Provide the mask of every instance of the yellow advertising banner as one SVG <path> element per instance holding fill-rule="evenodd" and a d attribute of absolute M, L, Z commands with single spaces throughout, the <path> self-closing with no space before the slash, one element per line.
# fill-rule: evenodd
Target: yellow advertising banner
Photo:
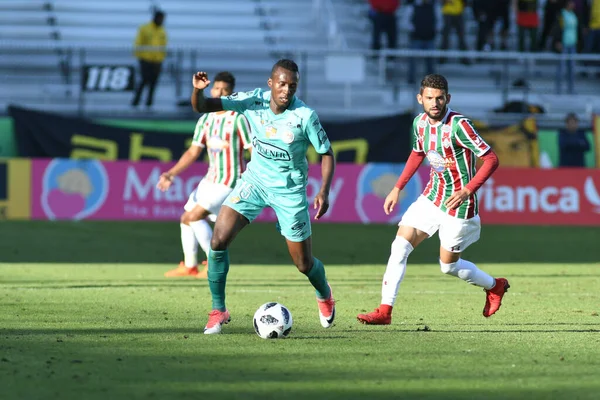
<path fill-rule="evenodd" d="M 31 161 L 27 159 L 0 159 L 0 220 L 7 219 L 30 219 L 31 204 L 30 206 L 31 197 L 30 193 L 31 189 Z"/>

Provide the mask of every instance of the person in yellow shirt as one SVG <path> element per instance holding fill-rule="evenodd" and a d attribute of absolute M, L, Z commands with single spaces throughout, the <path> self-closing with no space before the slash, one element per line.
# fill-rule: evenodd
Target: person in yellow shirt
<path fill-rule="evenodd" d="M 441 48 L 446 51 L 449 47 L 449 42 L 452 31 L 455 31 L 458 39 L 458 46 L 460 50 L 467 50 L 467 47 L 465 39 L 465 25 L 463 15 L 465 5 L 464 0 L 443 0 L 442 12 L 443 20 L 442 41 Z M 470 60 L 464 58 L 460 61 L 466 65 L 470 64 Z M 444 64 L 447 60 L 443 58 L 439 61 Z"/>
<path fill-rule="evenodd" d="M 166 56 L 167 35 L 163 26 L 165 15 L 164 11 L 156 10 L 152 21 L 139 27 L 134 45 L 136 58 L 139 60 L 141 77 L 141 81 L 137 87 L 134 97 L 132 101 L 132 106 L 136 107 L 139 103 L 144 87 L 148 85 L 149 89 L 146 100 L 146 106 L 150 108 L 153 102 L 154 91 L 160 75 L 162 67 L 162 63 Z M 164 49 L 139 49 L 143 46 L 161 47 Z"/>

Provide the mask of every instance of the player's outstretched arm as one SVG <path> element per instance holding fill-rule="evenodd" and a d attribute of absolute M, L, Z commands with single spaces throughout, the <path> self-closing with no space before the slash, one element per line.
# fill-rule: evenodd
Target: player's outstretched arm
<path fill-rule="evenodd" d="M 321 162 L 322 184 L 320 191 L 315 197 L 314 202 L 314 209 L 318 210 L 315 216 L 316 220 L 320 219 L 327 211 L 329 207 L 329 194 L 335 169 L 335 160 L 332 148 L 330 147 L 326 154 L 322 154 Z"/>
<path fill-rule="evenodd" d="M 193 110 L 200 113 L 222 111 L 223 109 L 222 103 L 220 98 L 205 98 L 203 91 L 210 83 L 206 72 L 198 72 L 193 75 L 193 92 L 191 96 L 191 102 Z"/>
<path fill-rule="evenodd" d="M 158 189 L 164 192 L 171 186 L 174 177 L 178 175 L 189 167 L 192 163 L 196 161 L 200 155 L 202 151 L 202 147 L 194 145 L 192 145 L 180 158 L 176 164 L 168 171 L 163 173 L 160 177 L 157 186 Z"/>

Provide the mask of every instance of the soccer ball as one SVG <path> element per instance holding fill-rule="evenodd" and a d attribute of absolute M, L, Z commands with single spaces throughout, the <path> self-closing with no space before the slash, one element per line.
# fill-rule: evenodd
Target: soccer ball
<path fill-rule="evenodd" d="M 287 337 L 291 331 L 293 322 L 291 313 L 286 307 L 279 303 L 275 302 L 269 302 L 260 306 L 254 315 L 253 320 L 254 329 L 259 336 L 264 339 L 275 339 Z"/>

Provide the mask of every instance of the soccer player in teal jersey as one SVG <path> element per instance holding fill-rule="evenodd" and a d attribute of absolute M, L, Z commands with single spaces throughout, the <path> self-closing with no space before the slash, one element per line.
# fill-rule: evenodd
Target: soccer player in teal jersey
<path fill-rule="evenodd" d="M 310 143 L 321 156 L 322 186 L 314 201 L 314 207 L 317 211 L 315 220 L 324 215 L 329 206 L 328 198 L 335 167 L 333 152 L 328 138 L 315 112 L 295 96 L 299 79 L 298 67 L 294 61 L 282 59 L 273 66 L 268 82 L 270 92 L 261 89 L 214 99 L 204 97 L 203 90 L 210 84 L 206 72 L 198 72 L 193 77 L 192 108 L 198 112 L 210 112 L 229 110 L 241 113 L 248 119 L 253 133 L 252 144 L 254 151 L 245 171 L 232 192 L 224 202 L 216 220 L 208 260 L 208 278 L 213 307 L 204 330 L 204 334 L 219 334 L 223 324 L 229 322 L 230 316 L 225 304 L 225 287 L 229 264 L 228 247 L 239 232 L 256 218 L 265 207 L 270 206 L 276 213 L 280 232 L 285 237 L 291 258 L 300 272 L 306 275 L 316 291 L 320 322 L 325 329 L 332 326 L 335 316 L 335 302 L 328 284 L 323 263 L 312 255 L 311 227 L 306 192 L 308 169 L 306 151 Z"/>

